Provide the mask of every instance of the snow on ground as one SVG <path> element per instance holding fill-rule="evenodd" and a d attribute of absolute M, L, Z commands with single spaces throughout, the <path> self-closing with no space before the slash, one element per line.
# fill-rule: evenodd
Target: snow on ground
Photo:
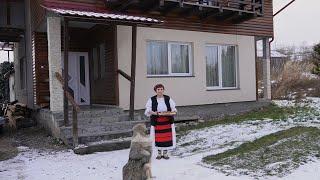
<path fill-rule="evenodd" d="M 248 180 L 254 178 L 247 176 L 228 176 L 215 170 L 206 167 L 201 163 L 201 159 L 208 155 L 223 152 L 228 149 L 237 147 L 241 144 L 272 133 L 299 125 L 320 127 L 320 120 L 318 116 L 312 117 L 297 117 L 282 121 L 273 121 L 269 119 L 265 119 L 261 121 L 249 121 L 239 124 L 219 125 L 208 128 L 193 131 L 181 139 L 178 144 L 178 149 L 172 152 L 173 156 L 168 160 L 156 160 L 154 155 L 152 165 L 152 171 L 157 180 L 210 180 L 214 179 L 225 180 Z M 104 152 L 87 155 L 76 155 L 72 151 L 46 152 L 42 152 L 24 147 L 19 147 L 20 152 L 18 156 L 9 160 L 0 162 L 0 180 L 23 179 L 30 180 L 77 179 L 109 179 L 122 180 L 122 168 L 128 159 L 129 149 L 110 152 Z M 300 167 L 291 174 L 281 179 L 296 180 L 305 179 L 312 180 L 316 180 L 320 179 L 320 160 L 316 160 Z M 312 102 L 306 103 L 307 105 L 320 110 L 320 98 L 307 98 Z M 281 106 L 290 106 L 291 102 L 285 101 L 275 101 L 275 103 Z M 277 179 L 277 177 L 266 177 L 263 179 Z"/>

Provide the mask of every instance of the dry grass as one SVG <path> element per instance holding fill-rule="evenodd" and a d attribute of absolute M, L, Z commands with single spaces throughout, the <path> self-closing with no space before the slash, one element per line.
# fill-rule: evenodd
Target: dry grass
<path fill-rule="evenodd" d="M 275 83 L 272 84 L 272 99 L 293 99 L 298 101 L 306 96 L 319 96 L 320 82 L 320 78 L 315 78 L 310 76 L 310 72 L 312 71 L 313 67 L 312 63 L 297 61 L 288 61 L 284 66 L 283 70 L 275 79 Z"/>

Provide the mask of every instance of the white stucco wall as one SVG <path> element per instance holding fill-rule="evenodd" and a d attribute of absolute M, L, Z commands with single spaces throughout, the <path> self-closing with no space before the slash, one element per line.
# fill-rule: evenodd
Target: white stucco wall
<path fill-rule="evenodd" d="M 155 84 L 160 83 L 164 84 L 165 88 L 165 93 L 171 96 L 176 102 L 178 106 L 207 104 L 246 101 L 256 101 L 255 57 L 254 36 L 247 36 L 220 34 L 212 33 L 189 31 L 174 30 L 154 28 L 138 27 L 137 34 L 137 63 L 136 70 L 135 109 L 143 109 L 148 98 L 154 94 L 153 88 Z M 146 44 L 147 40 L 162 40 L 184 42 L 188 42 L 192 44 L 194 77 L 151 77 L 147 78 L 147 48 Z M 218 44 L 230 44 L 238 46 L 238 55 L 239 65 L 238 69 L 239 89 L 227 90 L 222 90 L 208 91 L 206 87 L 206 76 L 205 45 L 209 43 Z M 118 67 L 130 75 L 131 57 L 131 27 L 125 26 L 117 26 L 118 50 Z M 119 78 L 119 96 L 120 108 L 129 109 L 130 82 L 120 75 Z"/>

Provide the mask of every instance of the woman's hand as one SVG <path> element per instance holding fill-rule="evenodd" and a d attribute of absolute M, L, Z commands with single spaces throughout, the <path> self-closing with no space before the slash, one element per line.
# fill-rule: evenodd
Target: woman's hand
<path fill-rule="evenodd" d="M 155 112 L 153 111 L 149 112 L 153 115 L 158 115 L 158 112 L 156 110 Z"/>

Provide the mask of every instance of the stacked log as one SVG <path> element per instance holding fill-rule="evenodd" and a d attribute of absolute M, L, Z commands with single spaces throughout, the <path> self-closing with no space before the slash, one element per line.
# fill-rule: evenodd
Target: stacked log
<path fill-rule="evenodd" d="M 5 111 L 5 115 L 8 119 L 8 124 L 10 128 L 15 129 L 16 129 L 29 123 L 33 121 L 34 120 L 30 119 L 31 115 L 31 110 L 24 104 L 20 103 L 16 103 L 14 104 L 10 104 L 8 105 L 6 110 Z"/>

